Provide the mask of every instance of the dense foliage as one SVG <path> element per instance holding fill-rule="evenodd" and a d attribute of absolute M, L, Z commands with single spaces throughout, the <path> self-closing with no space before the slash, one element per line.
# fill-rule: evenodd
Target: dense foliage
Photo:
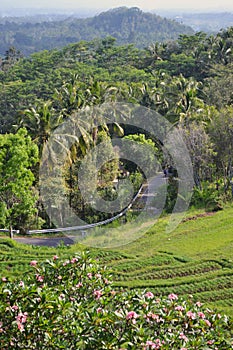
<path fill-rule="evenodd" d="M 12 228 L 16 225 L 20 228 L 25 228 L 29 225 L 33 227 L 37 212 L 36 205 L 37 196 L 35 188 L 33 192 L 33 184 L 35 179 L 31 168 L 39 162 L 38 153 L 38 148 L 27 134 L 26 129 L 21 129 L 15 134 L 10 134 L 0 135 L 0 216 L 0 221 L 2 226 L 9 228 L 12 236 Z"/>
<path fill-rule="evenodd" d="M 213 36 L 200 32 L 191 35 L 181 34 L 177 40 L 164 43 L 157 42 L 144 49 L 139 49 L 131 45 L 117 46 L 115 38 L 109 37 L 71 44 L 59 50 L 43 51 L 25 58 L 13 47 L 9 48 L 1 63 L 0 80 L 0 130 L 2 134 L 16 131 L 22 127 L 26 127 L 34 142 L 39 146 L 39 156 L 55 128 L 71 117 L 76 118 L 76 124 L 83 136 L 71 149 L 64 171 L 65 181 L 64 190 L 75 208 L 91 220 L 95 216 L 98 221 L 98 214 L 92 212 L 80 198 L 76 184 L 77 176 L 76 167 L 88 149 L 93 149 L 98 143 L 104 132 L 106 139 L 113 136 L 136 135 L 143 132 L 127 125 L 104 126 L 102 130 L 94 128 L 89 132 L 85 130 L 78 118 L 78 112 L 108 101 L 129 102 L 147 107 L 158 112 L 172 123 L 180 132 L 190 153 L 193 165 L 195 185 L 192 205 L 203 206 L 209 209 L 221 209 L 224 201 L 231 198 L 232 162 L 232 57 L 233 29 L 229 28 Z M 107 176 L 99 175 L 99 191 L 108 199 L 114 199 L 113 179 L 120 175 L 122 165 L 119 159 L 114 165 L 108 164 L 106 169 L 112 169 L 112 174 Z M 177 190 L 177 180 L 172 178 L 169 182 L 169 193 L 165 210 L 172 211 Z M 105 17 L 126 16 L 130 13 L 134 16 L 144 15 L 137 9 L 128 10 L 124 8 L 100 15 L 104 24 Z M 162 166 L 173 162 L 167 154 L 161 157 L 162 145 L 158 140 L 153 139 Z M 133 172 L 131 180 L 135 184 L 139 172 L 131 166 Z M 41 204 L 39 215 L 46 220 L 46 226 L 51 224 L 44 214 Z M 38 168 L 33 168 L 36 186 L 38 181 Z M 52 167 L 52 155 L 49 153 L 47 160 Z M 108 144 L 109 154 L 113 152 L 112 145 Z M 130 168 L 129 164 L 123 164 L 125 168 Z M 148 141 L 151 135 L 144 135 Z"/>
<path fill-rule="evenodd" d="M 2 278 L 0 289 L 0 343 L 1 349 L 57 349 L 61 348 L 72 349 L 141 349 L 145 350 L 154 349 L 229 349 L 232 344 L 231 331 L 231 320 L 226 316 L 214 313 L 199 301 L 190 298 L 185 301 L 172 292 L 166 297 L 160 298 L 148 290 L 141 293 L 113 289 L 107 272 L 84 254 L 75 256 L 63 261 L 57 256 L 41 264 L 34 260 L 31 261 L 32 270 L 24 279 L 9 283 L 6 278 Z"/>

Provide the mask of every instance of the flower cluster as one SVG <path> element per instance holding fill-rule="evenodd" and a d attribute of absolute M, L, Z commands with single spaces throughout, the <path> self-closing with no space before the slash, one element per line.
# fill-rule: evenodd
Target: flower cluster
<path fill-rule="evenodd" d="M 60 349 L 58 348 L 91 350 L 98 349 L 132 350 L 169 349 L 183 350 L 200 349 L 211 349 L 215 350 L 230 349 L 232 345 L 232 321 L 224 315 L 216 314 L 200 302 L 194 302 L 192 298 L 184 300 L 177 295 L 172 293 L 165 297 L 156 297 L 155 291 L 125 291 L 113 289 L 110 276 L 90 258 L 84 253 L 79 256 L 72 257 L 64 262 L 55 255 L 51 260 L 41 264 L 36 261 L 30 263 L 31 271 L 24 280 L 11 282 L 3 278 L 0 285 L 0 349 Z"/>

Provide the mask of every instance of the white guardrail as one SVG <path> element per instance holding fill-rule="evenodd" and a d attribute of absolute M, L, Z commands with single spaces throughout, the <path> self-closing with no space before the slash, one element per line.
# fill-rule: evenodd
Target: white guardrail
<path fill-rule="evenodd" d="M 64 227 L 49 229 L 27 230 L 27 234 L 31 235 L 33 234 L 50 233 L 63 232 L 80 230 L 84 230 L 95 227 L 108 224 L 124 215 L 132 206 L 142 191 L 143 185 L 141 185 L 138 192 L 126 208 L 123 209 L 120 213 L 113 217 L 109 219 L 95 223 L 91 224 L 88 224 L 80 226 Z M 5 229 L 0 229 L 0 232 L 9 232 L 9 230 Z M 12 232 L 17 234 L 18 232 L 19 234 L 19 230 L 13 230 Z"/>

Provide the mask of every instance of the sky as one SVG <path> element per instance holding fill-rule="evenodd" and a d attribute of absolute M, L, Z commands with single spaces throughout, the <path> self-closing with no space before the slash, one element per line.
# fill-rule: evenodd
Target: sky
<path fill-rule="evenodd" d="M 193 1 L 183 0 L 98 0 L 100 1 L 92 0 L 87 0 L 83 1 L 77 0 L 12 0 L 1 0 L 0 10 L 11 9 L 29 8 L 32 9 L 44 8 L 51 9 L 70 9 L 74 10 L 83 9 L 108 9 L 116 7 L 124 6 L 131 7 L 136 6 L 143 10 L 154 10 L 158 9 L 171 10 L 179 9 L 188 10 L 224 10 L 233 11 L 233 0 L 197 0 Z"/>

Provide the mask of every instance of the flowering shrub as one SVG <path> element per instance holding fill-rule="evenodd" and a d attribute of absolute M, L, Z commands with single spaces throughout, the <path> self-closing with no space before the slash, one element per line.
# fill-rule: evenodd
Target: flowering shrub
<path fill-rule="evenodd" d="M 30 262 L 32 272 L 22 280 L 8 282 L 6 278 L 2 279 L 0 287 L 0 349 L 62 349 L 87 350 L 116 349 L 120 350 L 133 349 L 137 350 L 164 349 L 188 350 L 193 349 L 214 349 L 225 350 L 232 348 L 231 328 L 232 324 L 227 316 L 217 314 L 206 308 L 199 302 L 181 299 L 175 294 L 171 294 L 164 298 L 158 298 L 150 291 L 139 293 L 135 291 L 126 292 L 113 289 L 109 280 L 109 276 L 105 269 L 98 266 L 96 262 L 90 259 L 85 253 L 65 261 L 60 261 L 59 256 L 54 256 L 52 260 L 39 264 L 35 261 Z"/>

